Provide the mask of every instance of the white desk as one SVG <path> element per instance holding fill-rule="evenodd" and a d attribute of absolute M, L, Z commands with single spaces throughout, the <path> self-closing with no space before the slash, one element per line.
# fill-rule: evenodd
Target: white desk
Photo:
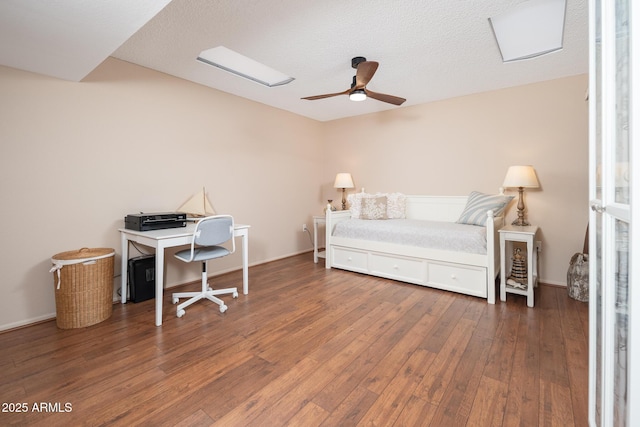
<path fill-rule="evenodd" d="M 186 227 L 146 231 L 136 231 L 123 228 L 119 229 L 121 233 L 122 258 L 121 269 L 121 302 L 126 304 L 127 296 L 127 275 L 129 242 L 132 241 L 147 246 L 155 248 L 156 253 L 155 262 L 155 274 L 156 326 L 160 326 L 162 322 L 162 314 L 164 279 L 164 249 L 191 244 L 192 237 L 196 226 L 195 222 L 189 222 Z M 248 237 L 249 225 L 235 224 L 234 236 L 242 238 L 243 287 L 243 294 L 248 294 Z"/>

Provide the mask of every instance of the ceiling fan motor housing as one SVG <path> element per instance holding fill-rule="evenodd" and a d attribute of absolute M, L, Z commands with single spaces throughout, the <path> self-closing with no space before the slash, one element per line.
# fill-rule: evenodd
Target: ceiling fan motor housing
<path fill-rule="evenodd" d="M 367 58 L 359 56 L 357 57 L 352 58 L 351 65 L 352 63 L 352 68 L 357 69 L 358 65 L 362 62 L 365 62 Z"/>

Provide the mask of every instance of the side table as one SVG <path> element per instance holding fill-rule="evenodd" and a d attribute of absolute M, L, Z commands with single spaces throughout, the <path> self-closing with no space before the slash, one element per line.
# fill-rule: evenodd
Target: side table
<path fill-rule="evenodd" d="M 500 290 L 500 301 L 506 301 L 506 294 L 511 293 L 527 296 L 527 307 L 534 307 L 534 288 L 537 284 L 537 256 L 534 258 L 535 242 L 535 237 L 538 231 L 538 226 L 521 226 L 507 225 L 499 230 L 500 238 L 501 273 Z M 522 242 L 526 243 L 527 260 L 527 283 L 522 283 L 526 287 L 522 289 L 507 284 L 507 266 L 511 270 L 513 262 L 507 263 L 507 258 L 509 253 L 513 253 L 513 242 Z M 510 252 L 507 252 L 507 243 L 510 243 Z"/>
<path fill-rule="evenodd" d="M 318 263 L 318 258 L 326 258 L 326 254 L 324 250 L 319 251 L 318 246 L 318 229 L 319 225 L 326 225 L 326 216 L 313 216 L 313 227 L 314 235 L 313 240 L 314 250 L 313 255 L 314 263 Z"/>

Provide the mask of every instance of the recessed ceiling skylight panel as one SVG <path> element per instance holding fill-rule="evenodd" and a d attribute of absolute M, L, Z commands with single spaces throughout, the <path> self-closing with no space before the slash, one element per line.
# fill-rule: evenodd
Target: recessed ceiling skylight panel
<path fill-rule="evenodd" d="M 562 41 L 563 37 L 566 6 L 566 0 L 528 0 L 515 6 L 498 16 L 489 19 L 504 62 L 533 58 L 562 49 Z"/>
<path fill-rule="evenodd" d="M 287 75 L 250 58 L 236 52 L 223 46 L 213 48 L 202 51 L 198 56 L 197 60 L 208 65 L 210 65 L 239 76 L 269 87 L 279 86 L 287 84 L 295 79 Z"/>

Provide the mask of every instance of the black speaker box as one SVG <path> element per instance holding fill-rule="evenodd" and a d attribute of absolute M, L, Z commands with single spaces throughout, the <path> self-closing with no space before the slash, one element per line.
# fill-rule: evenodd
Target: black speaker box
<path fill-rule="evenodd" d="M 155 298 L 155 255 L 147 255 L 134 258 L 128 260 L 128 274 L 129 292 L 130 301 L 136 303 Z"/>

